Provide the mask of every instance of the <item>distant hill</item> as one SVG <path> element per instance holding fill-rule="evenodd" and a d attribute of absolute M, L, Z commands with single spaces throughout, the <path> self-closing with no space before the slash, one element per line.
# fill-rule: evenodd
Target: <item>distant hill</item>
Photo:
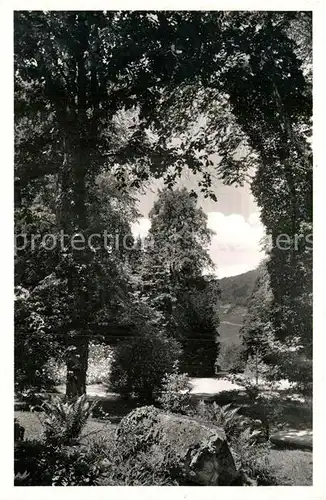
<path fill-rule="evenodd" d="M 221 295 L 221 301 L 219 311 L 220 324 L 219 328 L 220 340 L 221 343 L 230 344 L 237 344 L 241 343 L 239 332 L 247 312 L 247 307 L 259 272 L 258 268 L 239 275 L 230 277 L 222 278 L 220 281 Z"/>
<path fill-rule="evenodd" d="M 253 291 L 254 285 L 259 273 L 259 269 L 255 269 L 239 275 L 224 278 L 220 279 L 221 296 L 221 300 L 223 304 L 230 304 L 235 305 L 242 306 L 246 307 Z"/>

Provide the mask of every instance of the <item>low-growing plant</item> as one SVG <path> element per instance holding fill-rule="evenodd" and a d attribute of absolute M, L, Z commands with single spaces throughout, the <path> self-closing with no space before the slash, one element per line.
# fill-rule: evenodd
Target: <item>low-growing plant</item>
<path fill-rule="evenodd" d="M 94 452 L 93 447 L 78 447 L 62 448 L 55 463 L 55 464 L 52 476 L 52 486 L 88 486 L 95 485 L 97 480 L 101 474 L 103 469 L 101 456 Z"/>
<path fill-rule="evenodd" d="M 269 444 L 266 442 L 261 442 L 259 439 L 262 432 L 257 430 L 251 432 L 250 428 L 246 428 L 237 437 L 232 439 L 231 447 L 232 453 L 238 470 L 239 470 L 243 477 L 244 482 L 248 482 L 250 485 L 253 482 L 258 485 L 273 485 L 277 484 L 276 477 L 268 459 L 269 449 Z"/>
<path fill-rule="evenodd" d="M 14 477 L 14 482 L 15 486 L 24 486 L 28 485 L 29 481 L 29 478 L 30 474 L 26 471 L 22 472 L 24 473 L 17 472 Z"/>
<path fill-rule="evenodd" d="M 242 421 L 245 419 L 239 414 L 240 408 L 238 407 L 234 408 L 231 403 L 220 407 L 215 401 L 211 404 L 207 404 L 203 401 L 200 401 L 197 406 L 194 412 L 192 412 L 194 416 L 197 416 L 201 419 L 210 422 L 224 430 L 226 435 L 229 440 L 235 435 L 239 434 L 243 428 Z"/>
<path fill-rule="evenodd" d="M 50 444 L 37 441 L 28 441 L 21 443 L 15 447 L 15 485 L 34 486 L 78 486 L 95 485 L 98 478 L 101 474 L 103 469 L 102 464 L 103 457 L 90 447 L 74 447 L 54 446 Z"/>
<path fill-rule="evenodd" d="M 51 463 L 55 455 L 55 451 L 54 447 L 45 444 L 39 441 L 25 441 L 16 443 L 14 453 L 14 461 L 15 485 L 36 486 L 51 485 Z M 21 476 L 24 475 L 24 480 L 22 483 Z"/>
<path fill-rule="evenodd" d="M 102 486 L 165 486 L 172 485 L 176 486 L 180 484 L 175 476 L 174 471 L 178 466 L 171 457 L 154 452 L 140 452 L 136 455 L 128 458 L 127 459 L 114 450 L 106 462 L 106 466 L 104 471 L 99 477 L 96 483 Z"/>
<path fill-rule="evenodd" d="M 168 412 L 186 414 L 189 408 L 191 384 L 188 375 L 184 373 L 182 375 L 179 371 L 178 363 L 176 362 L 172 373 L 164 375 L 161 391 L 157 401 L 164 410 Z"/>
<path fill-rule="evenodd" d="M 217 425 L 222 427 L 225 431 L 227 437 L 233 436 L 239 426 L 241 418 L 238 413 L 241 408 L 232 408 L 232 405 L 230 404 L 223 406 L 218 406 L 214 401 L 213 406 L 212 404 L 214 417 Z"/>
<path fill-rule="evenodd" d="M 48 402 L 43 403 L 42 407 L 43 411 L 39 416 L 41 422 L 43 426 L 45 437 L 48 443 L 55 445 L 64 445 L 73 443 L 80 435 L 87 421 L 97 404 L 97 400 L 92 403 L 87 401 L 86 395 L 82 395 L 78 399 L 71 401 L 65 401 L 59 397 L 55 398 Z"/>

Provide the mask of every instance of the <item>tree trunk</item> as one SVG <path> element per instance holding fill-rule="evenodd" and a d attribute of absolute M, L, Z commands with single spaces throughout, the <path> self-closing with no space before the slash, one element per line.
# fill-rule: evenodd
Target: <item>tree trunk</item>
<path fill-rule="evenodd" d="M 67 368 L 66 395 L 68 399 L 71 399 L 86 394 L 86 380 L 88 364 L 88 360 L 89 344 L 88 337 L 82 330 L 69 335 L 66 360 Z"/>
<path fill-rule="evenodd" d="M 86 23 L 83 12 L 77 15 L 78 25 L 78 44 L 76 48 L 77 78 L 77 111 L 76 122 L 77 140 L 74 145 L 72 171 L 73 184 L 70 186 L 72 190 L 73 204 L 70 216 L 73 221 L 72 227 L 78 232 L 82 234 L 85 230 L 87 225 L 85 193 L 86 194 L 85 178 L 89 159 L 89 150 L 86 144 L 87 132 L 87 116 L 86 112 L 87 102 L 87 81 L 85 63 L 85 53 L 88 49 L 89 35 L 89 28 Z M 86 380 L 88 363 L 89 341 L 85 329 L 79 327 L 77 332 L 69 337 L 69 341 L 67 356 L 67 375 L 66 396 L 69 398 L 74 398 L 86 393 Z M 87 320 L 85 313 L 88 301 L 88 291 L 86 285 L 86 291 L 79 291 L 78 315 L 86 324 Z M 74 254 L 74 260 L 87 265 L 88 261 L 88 248 L 81 250 L 77 250 Z"/>

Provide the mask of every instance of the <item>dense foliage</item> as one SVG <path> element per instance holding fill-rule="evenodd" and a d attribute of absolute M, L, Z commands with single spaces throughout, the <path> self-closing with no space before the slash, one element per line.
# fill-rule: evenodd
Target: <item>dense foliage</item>
<path fill-rule="evenodd" d="M 217 371 L 224 371 L 230 373 L 238 373 L 243 371 L 246 365 L 246 353 L 244 348 L 241 344 L 229 343 L 227 344 L 223 344 L 221 345 L 219 354 L 216 361 L 216 367 Z"/>
<path fill-rule="evenodd" d="M 151 225 L 146 242 L 146 246 L 140 271 L 143 284 L 141 291 L 161 313 L 167 334 L 180 341 L 183 351 L 180 368 L 193 376 L 208 376 L 214 374 L 214 365 L 218 350 L 217 338 L 218 332 L 217 302 L 219 295 L 218 283 L 215 277 L 207 273 L 214 268 L 208 252 L 208 247 L 212 233 L 207 226 L 207 217 L 203 211 L 196 206 L 196 202 L 185 188 L 172 190 L 168 188 L 160 192 L 152 210 L 149 215 Z"/>
<path fill-rule="evenodd" d="M 160 393 L 157 401 L 164 411 L 175 413 L 188 413 L 191 396 L 190 395 L 191 386 L 188 375 L 185 373 L 180 374 L 177 362 L 172 373 L 167 373 L 163 379 Z"/>
<path fill-rule="evenodd" d="M 154 397 L 160 392 L 161 387 L 165 374 L 173 371 L 174 363 L 178 360 L 180 353 L 180 346 L 174 339 L 170 338 L 159 332 L 152 331 L 150 334 L 145 333 L 126 342 L 121 343 L 116 349 L 112 363 L 109 378 L 109 388 L 114 391 L 127 396 L 133 395 L 143 401 L 152 402 Z"/>
<path fill-rule="evenodd" d="M 194 12 L 88 11 L 64 12 L 20 11 L 15 14 L 15 210 L 17 232 L 59 235 L 61 229 L 71 237 L 82 234 L 86 236 L 110 226 L 110 231 L 125 235 L 136 213 L 125 208 L 132 206 L 131 192 L 153 178 L 162 178 L 170 188 L 186 168 L 197 175 L 199 189 L 216 200 L 211 178 L 215 174 L 227 184 L 250 182 L 271 244 L 267 266 L 272 294 L 272 327 L 276 342 L 288 342 L 302 346 L 304 356 L 309 362 L 312 350 L 312 255 L 311 250 L 312 208 L 312 168 L 311 135 L 312 93 L 311 56 L 311 16 L 309 12 Z M 16 251 L 16 284 L 29 291 L 28 307 L 32 307 L 31 315 L 17 306 L 16 361 L 20 379 L 30 382 L 32 370 L 20 361 L 25 348 L 38 359 L 43 335 L 51 348 L 63 344 L 67 363 L 67 395 L 85 393 L 89 340 L 100 333 L 106 341 L 114 342 L 122 336 L 136 336 L 141 332 L 130 315 L 135 298 L 122 253 L 94 247 L 77 250 L 55 248 L 49 251 L 39 246 L 35 253 L 30 242 Z M 197 273 L 207 264 L 194 244 L 198 267 L 187 271 L 183 279 L 185 303 L 180 303 L 174 279 L 173 290 L 164 291 L 164 307 L 170 308 L 175 299 L 187 318 L 191 309 L 196 327 L 190 331 L 185 320 L 176 327 L 174 314 L 164 318 L 164 329 L 184 331 L 178 338 L 183 346 L 185 367 L 194 370 L 188 353 L 197 350 L 202 371 L 212 372 L 216 352 L 213 337 L 212 307 L 203 299 L 201 291 L 214 296 L 217 288 Z M 288 235 L 290 245 L 281 249 L 278 240 L 280 233 Z M 202 215 L 198 212 L 193 222 L 202 224 L 201 235 L 206 231 Z M 205 342 L 198 344 L 199 328 L 204 331 Z M 154 277 L 158 289 L 163 275 Z M 152 255 L 152 262 L 162 259 L 162 255 Z M 192 208 L 188 196 L 185 211 Z M 198 283 L 189 285 L 189 279 L 195 277 Z M 155 232 L 155 210 L 151 213 Z M 104 186 L 108 181 L 115 194 Z"/>
<path fill-rule="evenodd" d="M 262 378 L 269 380 L 275 380 L 283 378 L 296 383 L 297 388 L 305 392 L 310 392 L 312 387 L 312 366 L 311 351 L 307 341 L 308 332 L 304 330 L 304 337 L 297 335 L 292 335 L 280 340 L 275 325 L 275 318 L 277 314 L 267 263 L 263 263 L 259 268 L 259 272 L 249 305 L 244 325 L 241 331 L 242 338 L 247 358 L 253 374 L 257 381 Z"/>

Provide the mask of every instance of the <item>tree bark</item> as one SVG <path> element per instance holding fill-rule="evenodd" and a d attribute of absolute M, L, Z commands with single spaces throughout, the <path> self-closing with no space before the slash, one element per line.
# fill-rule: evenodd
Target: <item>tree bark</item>
<path fill-rule="evenodd" d="M 66 392 L 67 399 L 71 399 L 86 394 L 86 382 L 88 363 L 89 344 L 87 335 L 81 331 L 69 335 L 67 353 L 66 361 L 67 369 Z"/>
<path fill-rule="evenodd" d="M 89 156 L 89 152 L 86 141 L 87 135 L 87 116 L 86 112 L 87 104 L 87 80 L 85 64 L 85 53 L 88 49 L 89 28 L 85 21 L 83 12 L 77 15 L 79 40 L 76 46 L 76 57 L 77 73 L 76 77 L 77 91 L 77 104 L 76 123 L 77 135 L 73 150 L 73 157 L 72 174 L 73 184 L 70 186 L 73 194 L 73 204 L 71 217 L 73 218 L 73 228 L 77 228 L 78 232 L 82 233 L 85 231 L 87 223 L 86 204 L 86 169 L 88 165 Z M 86 380 L 88 363 L 89 341 L 88 336 L 83 327 L 77 329 L 78 330 L 76 335 L 69 336 L 68 340 L 67 367 L 67 375 L 66 396 L 69 398 L 74 398 L 86 393 Z M 84 317 L 87 306 L 88 298 L 88 292 L 79 291 L 78 310 L 78 314 L 82 321 L 87 322 L 87 317 Z M 77 250 L 73 258 L 87 265 L 88 259 L 88 248 L 82 250 Z M 72 291 L 76 294 L 76 288 Z M 74 289 L 76 284 L 72 283 Z"/>

